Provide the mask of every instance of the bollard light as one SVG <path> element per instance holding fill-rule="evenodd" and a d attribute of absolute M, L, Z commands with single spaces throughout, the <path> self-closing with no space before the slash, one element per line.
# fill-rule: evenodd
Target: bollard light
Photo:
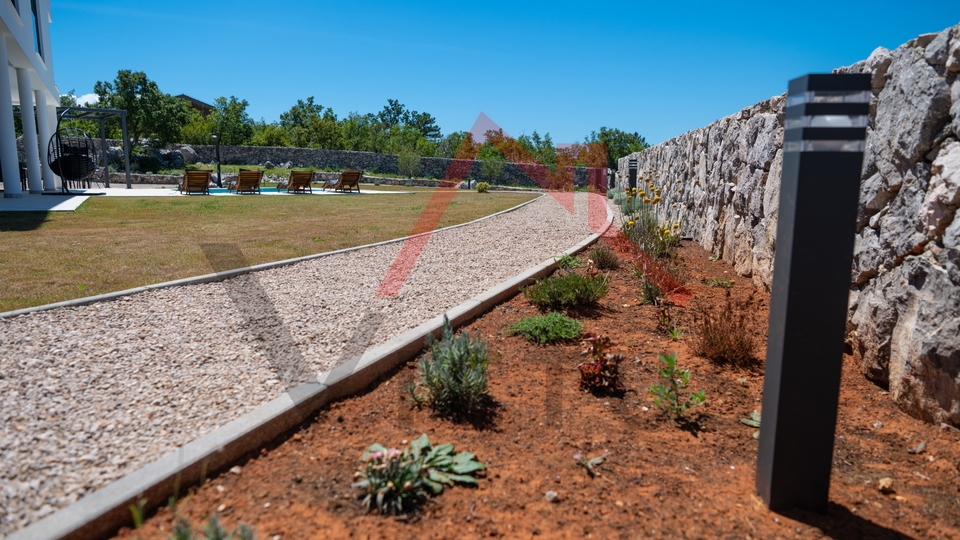
<path fill-rule="evenodd" d="M 222 188 L 221 169 L 220 146 L 220 137 L 218 133 L 213 133 L 212 136 L 215 146 L 215 152 L 217 164 L 217 186 Z"/>
<path fill-rule="evenodd" d="M 628 159 L 629 187 L 632 189 L 637 187 L 638 159 Z"/>
<path fill-rule="evenodd" d="M 798 509 L 825 512 L 827 507 L 839 391 L 860 179 L 871 95 L 871 76 L 858 74 L 811 74 L 790 81 L 786 107 L 782 177 L 770 311 L 756 485 L 758 491 L 770 510 Z"/>

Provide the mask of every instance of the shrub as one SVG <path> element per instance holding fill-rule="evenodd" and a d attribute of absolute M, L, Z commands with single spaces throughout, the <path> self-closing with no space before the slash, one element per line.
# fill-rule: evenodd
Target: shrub
<path fill-rule="evenodd" d="M 614 199 L 614 194 L 616 193 L 612 190 L 608 190 L 606 193 L 606 198 L 609 199 Z"/>
<path fill-rule="evenodd" d="M 489 191 L 490 186 L 491 185 L 486 182 L 480 182 L 476 185 L 476 189 L 478 193 L 485 193 Z"/>
<path fill-rule="evenodd" d="M 606 294 L 608 290 L 607 279 L 603 276 L 585 276 L 572 272 L 566 274 L 549 277 L 523 289 L 524 295 L 541 310 L 552 310 L 567 309 L 596 302 Z"/>
<path fill-rule="evenodd" d="M 551 312 L 545 315 L 537 315 L 522 319 L 507 329 L 508 334 L 519 334 L 531 341 L 535 341 L 541 344 L 578 338 L 583 333 L 583 327 L 580 322 L 556 312 Z"/>
<path fill-rule="evenodd" d="M 662 410 L 673 414 L 677 420 L 683 418 L 687 409 L 702 405 L 706 401 L 703 389 L 697 393 L 692 393 L 685 399 L 680 395 L 688 386 L 690 375 L 689 370 L 677 369 L 676 358 L 676 353 L 668 356 L 659 355 L 659 359 L 667 365 L 658 371 L 667 384 L 651 385 L 649 395 L 654 397 L 654 404 Z"/>
<path fill-rule="evenodd" d="M 445 317 L 441 340 L 437 341 L 432 334 L 428 335 L 426 345 L 429 351 L 420 361 L 420 383 L 427 393 L 426 397 L 417 401 L 427 401 L 434 409 L 456 417 L 469 416 L 478 411 L 485 405 L 488 398 L 486 392 L 488 363 L 488 345 L 481 341 L 479 331 L 475 340 L 471 339 L 469 333 L 465 332 L 455 336 L 447 318 Z"/>
<path fill-rule="evenodd" d="M 452 486 L 456 483 L 477 485 L 477 481 L 471 474 L 486 468 L 471 452 L 464 452 L 454 455 L 454 445 L 448 444 L 433 447 L 425 433 L 403 450 L 389 449 L 377 443 L 367 448 L 360 459 L 364 463 L 356 474 L 360 480 L 352 486 L 363 491 L 362 500 L 368 511 L 375 508 L 382 514 L 399 514 L 410 511 L 430 496 L 441 494 L 445 486 Z"/>
<path fill-rule="evenodd" d="M 582 343 L 587 347 L 580 354 L 585 356 L 590 355 L 590 359 L 578 365 L 581 375 L 579 385 L 580 389 L 606 389 L 618 391 L 623 391 L 624 387 L 619 380 L 619 364 L 625 357 L 621 354 L 606 353 L 607 349 L 615 345 L 608 337 L 588 332 Z"/>
<path fill-rule="evenodd" d="M 620 264 L 619 258 L 614 251 L 606 247 L 599 247 L 591 250 L 590 258 L 598 269 L 605 270 L 610 270 L 619 268 Z"/>
<path fill-rule="evenodd" d="M 727 362 L 737 364 L 743 364 L 752 361 L 756 343 L 750 334 L 750 329 L 756 322 L 756 302 L 752 293 L 746 300 L 734 300 L 728 288 L 724 305 L 711 309 L 703 305 L 697 306 L 695 314 L 696 334 L 693 341 L 693 352 L 715 362 Z"/>

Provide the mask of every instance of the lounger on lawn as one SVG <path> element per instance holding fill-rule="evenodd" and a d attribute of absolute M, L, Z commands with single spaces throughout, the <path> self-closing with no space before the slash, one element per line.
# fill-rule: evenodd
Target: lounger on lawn
<path fill-rule="evenodd" d="M 285 187 L 286 188 L 280 188 L 278 185 L 278 191 L 281 189 L 285 189 L 290 193 L 312 193 L 312 188 L 311 184 L 315 174 L 311 171 L 291 171 L 290 177 Z"/>
<path fill-rule="evenodd" d="M 237 181 L 233 188 L 238 193 L 260 193 L 260 183 L 263 175 L 263 171 L 257 170 L 248 170 L 240 169 L 238 174 Z"/>
<path fill-rule="evenodd" d="M 343 192 L 350 191 L 355 187 L 358 193 L 360 192 L 359 183 L 362 177 L 362 171 L 356 170 L 346 170 L 341 171 L 339 180 L 335 184 L 329 181 L 324 184 L 322 189 L 333 188 L 334 190 Z"/>
<path fill-rule="evenodd" d="M 198 193 L 209 194 L 209 189 L 211 178 L 211 171 L 207 170 L 185 170 L 184 178 L 180 185 L 179 191 L 182 193 Z"/>

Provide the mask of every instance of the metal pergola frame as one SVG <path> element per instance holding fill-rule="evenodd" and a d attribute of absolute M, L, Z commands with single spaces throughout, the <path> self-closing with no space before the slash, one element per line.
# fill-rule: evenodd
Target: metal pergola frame
<path fill-rule="evenodd" d="M 126 189 L 132 189 L 130 166 L 129 144 L 126 117 L 128 111 L 107 109 L 72 106 L 68 107 L 57 107 L 57 117 L 66 120 L 89 120 L 99 122 L 101 146 L 101 163 L 103 167 L 103 182 L 105 187 L 110 188 L 109 175 L 109 169 L 107 161 L 107 147 L 105 131 L 105 120 L 120 116 L 122 132 L 122 143 L 124 154 Z M 15 115 L 19 116 L 22 111 L 15 111 Z M 43 148 L 41 152 L 45 155 L 47 149 Z"/>

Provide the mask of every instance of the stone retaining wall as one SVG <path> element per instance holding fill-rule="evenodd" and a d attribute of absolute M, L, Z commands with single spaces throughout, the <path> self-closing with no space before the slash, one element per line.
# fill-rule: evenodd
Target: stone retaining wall
<path fill-rule="evenodd" d="M 397 165 L 398 155 L 350 151 L 304 148 L 241 146 L 220 146 L 221 163 L 232 165 L 265 165 L 269 163 L 286 168 L 308 167 L 342 169 L 358 169 L 373 173 L 400 174 Z M 429 157 L 421 157 L 419 177 L 424 178 L 441 179 L 448 176 L 505 185 L 532 187 L 542 187 L 546 185 L 547 167 L 539 164 L 523 164 L 505 163 L 499 178 L 487 178 L 482 171 L 482 161 Z M 216 147 L 212 145 L 189 145 L 175 144 L 160 150 L 153 150 L 149 153 L 170 168 L 181 168 L 186 164 L 207 163 L 216 163 Z M 606 169 L 579 167 L 570 167 L 573 173 L 575 185 L 584 187 L 592 177 L 597 184 L 605 184 L 597 178 L 606 178 Z M 108 159 L 115 161 L 123 160 L 118 140 L 108 140 Z M 99 139 L 93 143 L 99 147 Z"/>
<path fill-rule="evenodd" d="M 937 33 L 920 36 L 892 51 L 879 47 L 865 60 L 835 71 L 842 73 L 869 73 L 873 75 L 873 100 L 863 169 L 846 341 L 867 377 L 886 387 L 900 408 L 921 419 L 960 426 L 960 220 L 956 217 L 960 190 L 960 25 Z M 781 171 L 785 95 L 780 95 L 636 154 L 621 158 L 619 170 L 626 171 L 629 158 L 637 158 L 641 170 L 657 170 L 654 177 L 663 188 L 661 218 L 673 220 L 683 216 L 685 233 L 732 264 L 740 275 L 751 276 L 758 286 L 771 287 Z M 620 176 L 617 187 L 622 187 L 627 179 Z"/>

